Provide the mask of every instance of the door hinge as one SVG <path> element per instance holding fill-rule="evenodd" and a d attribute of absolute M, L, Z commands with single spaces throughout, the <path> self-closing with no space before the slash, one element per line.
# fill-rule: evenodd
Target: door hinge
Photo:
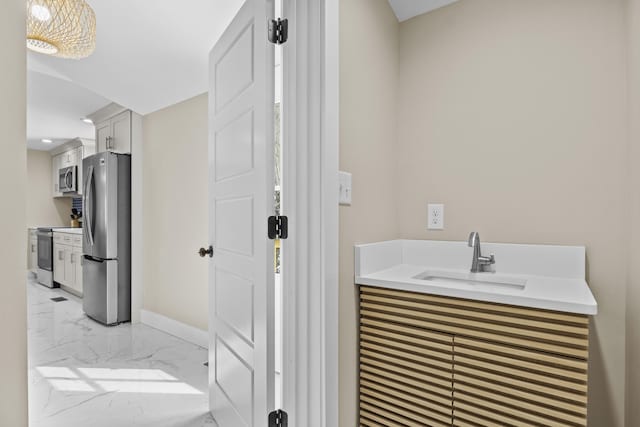
<path fill-rule="evenodd" d="M 283 44 L 288 41 L 288 19 L 282 19 L 278 18 L 277 20 L 270 20 L 269 25 L 268 37 L 270 42 L 278 45 Z"/>
<path fill-rule="evenodd" d="M 268 235 L 269 239 L 288 239 L 288 216 L 270 216 L 268 219 Z"/>
<path fill-rule="evenodd" d="M 268 417 L 268 427 L 288 427 L 288 416 L 286 412 L 282 410 L 277 410 L 270 413 Z"/>

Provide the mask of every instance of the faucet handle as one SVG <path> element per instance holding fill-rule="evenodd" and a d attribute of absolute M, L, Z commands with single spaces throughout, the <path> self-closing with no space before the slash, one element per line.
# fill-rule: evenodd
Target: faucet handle
<path fill-rule="evenodd" d="M 489 264 L 495 264 L 495 255 L 492 253 L 491 252 L 489 259 Z"/>

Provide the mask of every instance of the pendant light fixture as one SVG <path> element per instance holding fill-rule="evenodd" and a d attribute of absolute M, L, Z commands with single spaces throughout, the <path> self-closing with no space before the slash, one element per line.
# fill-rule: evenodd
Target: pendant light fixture
<path fill-rule="evenodd" d="M 96 38 L 96 22 L 94 10 L 83 0 L 27 0 L 27 47 L 31 50 L 36 52 L 59 57 L 79 59 L 89 56 L 95 50 Z"/>

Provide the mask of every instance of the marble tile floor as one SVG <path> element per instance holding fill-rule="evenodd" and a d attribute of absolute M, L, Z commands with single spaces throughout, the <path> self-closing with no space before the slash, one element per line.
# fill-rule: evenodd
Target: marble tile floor
<path fill-rule="evenodd" d="M 30 278 L 27 282 L 28 306 L 29 384 L 29 405 L 30 427 L 125 427 L 142 426 L 165 427 L 187 427 L 216 426 L 208 411 L 207 368 L 203 364 L 207 358 L 207 350 L 142 324 L 125 324 L 114 327 L 104 327 L 83 314 L 81 300 L 59 289 L 49 289 L 36 283 Z M 64 296 L 69 301 L 53 302 L 51 298 Z"/>

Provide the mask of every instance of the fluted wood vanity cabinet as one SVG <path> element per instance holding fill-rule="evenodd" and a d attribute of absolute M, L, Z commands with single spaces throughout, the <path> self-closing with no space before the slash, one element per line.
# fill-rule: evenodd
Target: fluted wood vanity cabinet
<path fill-rule="evenodd" d="M 360 286 L 360 426 L 586 426 L 587 399 L 588 316 L 438 296 L 366 286 Z"/>

